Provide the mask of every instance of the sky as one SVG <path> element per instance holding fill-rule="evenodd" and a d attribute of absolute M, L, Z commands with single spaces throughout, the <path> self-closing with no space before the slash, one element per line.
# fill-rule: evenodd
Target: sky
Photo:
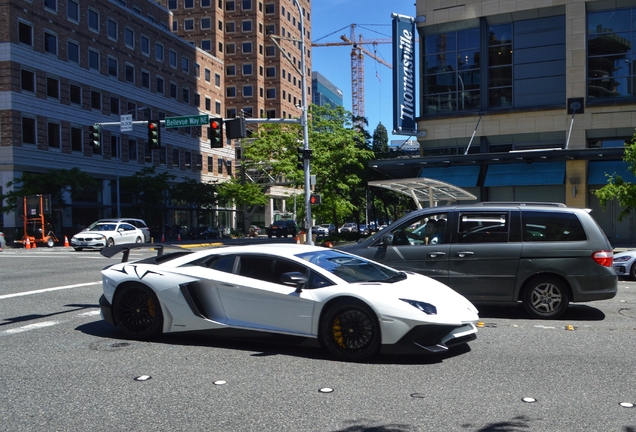
<path fill-rule="evenodd" d="M 360 35 L 367 40 L 392 38 L 392 12 L 408 16 L 415 17 L 415 0 L 314 0 L 310 3 L 312 7 L 311 28 L 311 41 L 320 43 L 333 42 L 342 42 L 340 35 L 350 36 L 351 24 L 356 24 L 355 31 L 357 39 Z M 407 136 L 392 135 L 393 123 L 392 113 L 393 107 L 392 70 L 368 56 L 364 58 L 364 79 L 365 115 L 369 122 L 368 130 L 371 135 L 380 122 L 386 127 L 390 140 L 406 140 Z M 343 92 L 343 103 L 346 110 L 352 110 L 351 58 L 351 46 L 331 46 L 329 47 L 312 47 L 311 59 L 313 71 L 319 72 Z M 392 65 L 392 43 L 374 45 L 369 44 L 365 45 L 366 49 L 372 52 L 377 49 L 377 56 Z"/>

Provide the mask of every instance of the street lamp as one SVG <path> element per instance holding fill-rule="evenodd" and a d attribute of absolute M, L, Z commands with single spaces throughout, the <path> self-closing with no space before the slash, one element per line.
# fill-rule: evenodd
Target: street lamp
<path fill-rule="evenodd" d="M 300 36 L 301 64 L 301 74 L 302 97 L 301 101 L 302 105 L 302 111 L 301 124 L 303 127 L 303 148 L 305 151 L 309 150 L 307 114 L 307 106 L 306 65 L 305 38 L 304 15 L 298 0 L 293 0 L 299 12 L 300 28 L 301 35 Z M 313 245 L 312 232 L 312 220 L 310 199 L 311 193 L 310 186 L 310 159 L 305 159 L 304 174 L 305 200 L 306 221 L 307 233 L 306 244 Z"/>

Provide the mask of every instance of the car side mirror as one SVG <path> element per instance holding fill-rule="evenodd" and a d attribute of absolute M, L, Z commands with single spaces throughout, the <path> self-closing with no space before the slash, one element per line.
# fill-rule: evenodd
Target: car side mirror
<path fill-rule="evenodd" d="M 281 280 L 283 284 L 296 287 L 296 292 L 301 292 L 301 286 L 307 282 L 308 278 L 307 276 L 300 272 L 288 272 L 281 275 Z"/>
<path fill-rule="evenodd" d="M 391 234 L 387 234 L 382 236 L 381 237 L 379 245 L 381 247 L 385 247 L 391 245 L 393 242 L 394 236 L 391 232 Z"/>

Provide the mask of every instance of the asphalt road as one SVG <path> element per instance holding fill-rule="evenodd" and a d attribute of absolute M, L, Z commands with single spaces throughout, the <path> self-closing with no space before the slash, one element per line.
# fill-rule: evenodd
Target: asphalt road
<path fill-rule="evenodd" d="M 620 281 L 617 298 L 573 306 L 561 321 L 528 320 L 521 308 L 479 308 L 484 326 L 468 348 L 443 356 L 382 356 L 372 362 L 359 364 L 334 361 L 314 343 L 272 337 L 231 339 L 212 334 L 173 334 L 151 343 L 126 340 L 120 332 L 100 319 L 97 300 L 101 294 L 100 269 L 117 260 L 104 258 L 97 253 L 57 247 L 52 249 L 21 250 L 5 249 L 0 256 L 0 431 L 31 431 L 130 430 L 141 431 L 485 431 L 636 431 L 636 408 L 624 408 L 621 403 L 636 403 L 636 283 Z"/>

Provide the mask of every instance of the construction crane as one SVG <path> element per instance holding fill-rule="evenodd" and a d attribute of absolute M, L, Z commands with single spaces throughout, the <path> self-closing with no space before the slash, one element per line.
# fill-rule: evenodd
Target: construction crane
<path fill-rule="evenodd" d="M 364 84 L 364 56 L 365 54 L 380 63 L 392 69 L 392 65 L 365 48 L 363 44 L 373 45 L 374 49 L 378 44 L 388 44 L 392 42 L 392 38 L 370 39 L 363 39 L 362 35 L 356 36 L 355 32 L 356 24 L 350 24 L 350 37 L 343 35 L 340 37 L 342 42 L 311 43 L 312 47 L 341 46 L 352 46 L 351 57 L 352 98 L 352 113 L 354 118 L 365 117 Z"/>

